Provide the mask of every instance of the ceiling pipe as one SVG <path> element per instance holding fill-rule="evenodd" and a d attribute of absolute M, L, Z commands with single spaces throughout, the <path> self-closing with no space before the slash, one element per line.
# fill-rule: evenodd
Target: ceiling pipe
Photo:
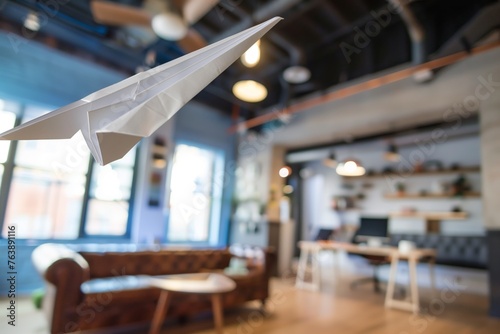
<path fill-rule="evenodd" d="M 256 12 L 251 15 L 249 15 L 245 18 L 239 23 L 234 25 L 230 28 L 224 31 L 216 36 L 210 40 L 210 44 L 223 39 L 237 33 L 249 28 L 256 23 L 259 23 L 281 14 L 286 11 L 302 2 L 302 0 L 276 0 L 259 8 Z M 237 5 L 235 5 L 233 9 L 237 9 Z M 231 8 L 227 10 L 233 10 Z"/>
<path fill-rule="evenodd" d="M 292 55 L 297 55 L 298 59 L 303 57 L 302 52 L 298 47 L 287 41 L 282 37 L 275 32 L 271 30 L 267 35 L 269 39 L 277 45 L 284 51 L 293 57 Z M 243 9 L 243 8 L 236 6 L 231 7 L 223 2 L 221 2 L 221 6 L 222 6 L 233 13 L 237 16 L 244 22 L 250 17 L 250 18 L 253 16 Z M 217 35 L 214 39 L 215 40 L 219 39 Z M 274 47 L 277 52 L 281 51 Z M 254 24 L 250 24 L 250 26 Z"/>
<path fill-rule="evenodd" d="M 297 46 L 290 42 L 285 38 L 277 33 L 269 35 L 269 39 L 274 43 L 284 50 L 288 52 L 290 59 L 290 66 L 297 65 L 303 65 L 305 61 L 305 56 L 303 51 Z"/>
<path fill-rule="evenodd" d="M 298 102 L 283 110 L 281 114 L 291 115 L 308 110 L 320 105 L 338 100 L 393 83 L 409 78 L 419 71 L 429 71 L 451 65 L 469 58 L 473 56 L 487 52 L 500 47 L 500 42 L 496 42 L 476 47 L 469 52 L 463 51 L 456 53 L 452 55 L 433 60 L 423 64 L 417 65 L 383 76 L 340 89 L 318 96 L 311 97 L 308 99 Z M 269 112 L 231 127 L 227 130 L 232 133 L 243 127 L 249 129 L 276 119 L 279 115 L 274 112 Z"/>
<path fill-rule="evenodd" d="M 481 10 L 461 29 L 444 44 L 436 54 L 437 57 L 446 56 L 453 53 L 458 52 L 464 49 L 464 42 L 472 46 L 494 29 L 498 28 L 500 24 L 500 3 L 497 2 Z"/>
<path fill-rule="evenodd" d="M 405 23 L 412 42 L 412 58 L 413 64 L 417 65 L 421 64 L 425 62 L 427 58 L 427 54 L 425 46 L 426 36 L 425 31 L 423 27 L 409 6 L 409 2 L 412 0 L 388 0 L 391 5 L 393 5 L 398 12 Z"/>
<path fill-rule="evenodd" d="M 299 2 L 287 0 L 289 1 L 275 1 L 262 8 L 252 15 L 247 12 L 242 8 L 237 6 L 230 7 L 221 2 L 221 6 L 232 12 L 242 20 L 238 25 L 246 25 L 250 26 L 261 20 L 265 20 L 291 8 Z M 302 49 L 289 41 L 281 35 L 279 33 L 271 31 L 268 35 L 269 40 L 289 55 L 289 66 L 300 65 L 304 65 L 306 57 Z M 280 102 L 279 103 L 281 108 L 287 108 L 293 94 L 293 90 L 290 83 L 286 82 L 281 75 L 279 81 L 281 88 Z M 268 75 L 263 75 L 255 74 L 259 77 L 267 77 Z M 221 35 L 217 35 L 213 40 L 218 40 Z M 321 1 L 315 1 L 314 4 L 309 4 L 310 6 L 315 4 Z M 226 32 L 221 33 L 226 35 Z M 232 29 L 237 29 L 233 27 Z"/>

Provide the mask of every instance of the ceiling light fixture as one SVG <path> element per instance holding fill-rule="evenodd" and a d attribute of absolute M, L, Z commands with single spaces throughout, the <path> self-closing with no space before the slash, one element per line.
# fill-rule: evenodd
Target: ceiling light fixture
<path fill-rule="evenodd" d="M 360 167 L 360 163 L 352 159 L 350 159 L 343 163 L 339 163 L 336 169 L 337 174 L 343 176 L 360 176 L 364 175 L 366 171 L 364 170 L 366 169 L 361 166 Z"/>
<path fill-rule="evenodd" d="M 232 90 L 234 95 L 241 100 L 247 102 L 259 102 L 263 100 L 267 97 L 268 92 L 266 87 L 260 83 L 253 80 L 243 80 L 238 82 L 234 85 Z"/>
<path fill-rule="evenodd" d="M 163 12 L 165 13 L 158 14 L 154 16 L 151 22 L 152 30 L 161 38 L 167 40 L 173 41 L 177 41 L 183 38 L 187 35 L 188 30 L 188 26 L 186 22 L 178 15 L 168 12 Z"/>
<path fill-rule="evenodd" d="M 244 66 L 250 68 L 254 67 L 259 63 L 261 54 L 260 45 L 260 40 L 259 40 L 251 46 L 241 57 L 241 60 Z"/>
<path fill-rule="evenodd" d="M 283 188 L 283 193 L 288 195 L 289 194 L 293 193 L 294 189 L 292 185 L 285 185 Z"/>
<path fill-rule="evenodd" d="M 23 24 L 24 24 L 24 27 L 30 30 L 35 32 L 39 30 L 41 26 L 39 18 L 37 14 L 33 12 L 30 12 L 26 17 Z"/>
<path fill-rule="evenodd" d="M 332 168 L 336 168 L 338 164 L 337 160 L 336 159 L 334 152 L 330 153 L 328 157 L 323 160 L 323 164 L 328 167 Z"/>
<path fill-rule="evenodd" d="M 434 77 L 434 73 L 432 70 L 428 69 L 423 69 L 421 70 L 415 71 L 413 74 L 413 79 L 418 83 L 425 83 L 431 81 Z"/>
<path fill-rule="evenodd" d="M 311 77 L 311 73 L 309 69 L 303 66 L 291 66 L 286 69 L 283 73 L 283 78 L 288 82 L 294 84 L 299 84 L 307 82 L 310 78 Z"/>
<path fill-rule="evenodd" d="M 291 173 L 292 171 L 290 167 L 286 166 L 282 167 L 279 171 L 279 176 L 283 178 L 285 178 L 292 174 Z"/>
<path fill-rule="evenodd" d="M 387 151 L 384 154 L 384 156 L 385 160 L 393 162 L 397 162 L 400 161 L 401 157 L 398 151 L 398 149 L 396 145 L 392 144 L 391 143 L 388 147 Z"/>

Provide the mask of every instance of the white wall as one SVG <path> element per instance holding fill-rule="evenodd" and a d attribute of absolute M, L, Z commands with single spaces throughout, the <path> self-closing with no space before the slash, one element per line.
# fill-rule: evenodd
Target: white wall
<path fill-rule="evenodd" d="M 173 157 L 174 144 L 173 139 L 173 134 L 175 126 L 175 122 L 171 120 L 158 129 L 152 137 L 142 139 L 136 185 L 132 229 L 131 238 L 134 243 L 147 243 L 160 242 L 165 240 L 168 215 L 168 209 L 163 205 L 167 199 L 167 195 L 166 188 L 168 171 L 170 170 Z M 163 170 L 163 186 L 161 196 L 160 206 L 148 206 L 150 185 L 149 179 L 152 169 L 151 162 L 152 146 L 156 137 L 161 137 L 167 141 L 167 152 L 168 161 L 167 168 Z"/>
<path fill-rule="evenodd" d="M 459 206 L 469 214 L 469 218 L 462 221 L 446 221 L 441 223 L 441 233 L 452 235 L 484 235 L 482 204 L 481 198 L 459 199 L 452 198 L 436 199 L 402 199 L 393 200 L 384 198 L 384 194 L 395 193 L 394 182 L 384 178 L 364 178 L 347 180 L 337 175 L 334 169 L 324 166 L 321 161 L 310 162 L 307 167 L 314 171 L 315 176 L 305 180 L 304 193 L 304 224 L 313 224 L 316 228 L 325 227 L 336 228 L 342 222 L 346 224 L 357 224 L 360 215 L 377 216 L 385 216 L 392 212 L 398 212 L 405 207 L 412 207 L 420 211 L 449 211 L 455 206 Z M 458 163 L 462 166 L 478 166 L 480 162 L 480 142 L 479 137 L 468 137 L 459 139 L 450 140 L 436 145 L 432 154 L 426 155 L 426 160 L 440 160 L 446 168 L 454 163 Z M 383 160 L 383 150 L 375 150 L 369 147 L 365 150 L 361 145 L 354 150 L 344 149 L 336 150 L 337 159 L 342 160 L 348 157 L 354 157 L 359 160 L 367 170 L 382 171 L 384 167 L 392 164 Z M 431 175 L 408 177 L 394 180 L 405 182 L 407 193 L 417 193 L 424 188 L 431 194 L 437 182 L 451 182 L 457 178 L 459 174 Z M 390 233 L 425 233 L 425 222 L 421 219 L 400 219 L 390 219 Z M 331 209 L 331 199 L 335 196 L 354 196 L 363 192 L 365 199 L 356 201 L 356 205 L 359 209 L 343 213 L 339 213 Z M 481 173 L 470 173 L 466 175 L 474 192 L 481 192 Z M 400 149 L 400 153 L 407 162 L 410 156 L 418 147 L 413 146 Z M 342 184 L 352 184 L 355 189 L 345 189 Z M 363 188 L 364 182 L 372 185 L 370 189 Z M 391 166 L 397 170 L 397 163 Z"/>

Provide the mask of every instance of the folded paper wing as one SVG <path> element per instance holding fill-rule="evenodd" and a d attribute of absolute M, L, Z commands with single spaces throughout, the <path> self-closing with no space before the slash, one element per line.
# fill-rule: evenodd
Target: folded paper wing
<path fill-rule="evenodd" d="M 0 135 L 0 139 L 9 140 L 67 139 L 81 131 L 92 154 L 98 163 L 104 165 L 121 158 L 138 142 L 144 137 L 149 136 L 172 117 L 183 106 L 219 75 L 277 23 L 282 19 L 277 17 L 170 62 L 133 76 L 89 95 L 82 99 L 19 126 Z"/>

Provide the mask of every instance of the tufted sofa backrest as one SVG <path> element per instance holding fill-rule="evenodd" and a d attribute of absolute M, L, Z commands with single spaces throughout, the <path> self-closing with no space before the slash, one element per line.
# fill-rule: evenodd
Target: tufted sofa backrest
<path fill-rule="evenodd" d="M 418 248 L 429 248 L 436 249 L 437 253 L 436 262 L 441 264 L 465 267 L 486 269 L 488 265 L 488 258 L 486 238 L 481 236 L 454 236 L 435 234 L 418 235 L 414 234 L 395 234 L 391 236 L 391 245 L 397 246 L 400 240 L 406 240 L 415 242 Z"/>
<path fill-rule="evenodd" d="M 90 278 L 99 278 L 130 275 L 159 275 L 189 273 L 198 272 L 204 269 L 223 269 L 229 265 L 231 255 L 228 250 L 222 249 L 215 250 L 170 250 L 123 252 L 79 252 L 82 256 L 89 264 Z"/>

